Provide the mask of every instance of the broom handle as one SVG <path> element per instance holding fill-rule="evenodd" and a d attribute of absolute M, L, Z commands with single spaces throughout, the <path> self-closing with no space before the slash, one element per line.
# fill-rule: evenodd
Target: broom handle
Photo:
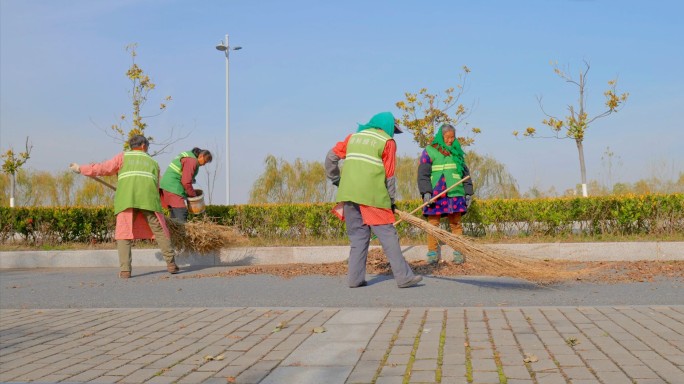
<path fill-rule="evenodd" d="M 432 203 L 452 189 L 459 185 L 471 177 L 468 175 L 450 187 L 446 189 L 437 195 L 431 198 L 431 200 L 423 204 L 412 211 L 408 214 L 412 215 L 416 212 L 421 209 L 427 205 Z M 399 223 L 403 221 L 403 219 L 394 222 L 394 226 L 398 225 Z M 374 235 L 371 237 L 371 241 L 378 237 Z"/>
<path fill-rule="evenodd" d="M 116 187 L 95 176 L 86 176 L 88 177 L 116 191 Z"/>
<path fill-rule="evenodd" d="M 432 203 L 442 196 L 447 193 L 452 189 L 459 185 L 471 177 L 468 175 L 450 187 L 446 189 L 437 195 L 433 197 L 427 202 L 423 203 L 423 204 L 412 211 L 408 214 L 414 215 L 413 214 L 421 209 L 426 206 Z M 395 222 L 395 225 L 401 221 L 403 220 L 398 220 L 400 221 Z"/>

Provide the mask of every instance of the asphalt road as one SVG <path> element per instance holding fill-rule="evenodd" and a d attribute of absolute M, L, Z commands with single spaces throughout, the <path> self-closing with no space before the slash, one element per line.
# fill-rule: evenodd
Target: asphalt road
<path fill-rule="evenodd" d="M 574 282 L 548 286 L 538 286 L 522 280 L 490 277 L 448 277 L 426 276 L 420 286 L 399 290 L 390 276 L 368 276 L 369 286 L 355 289 L 347 288 L 345 277 L 305 276 L 287 279 L 270 275 L 254 275 L 235 277 L 210 277 L 192 278 L 200 274 L 210 274 L 225 270 L 230 267 L 193 268 L 173 276 L 158 268 L 135 268 L 133 279 L 119 280 L 115 268 L 73 268 L 0 270 L 0 308 L 164 308 L 187 307 L 372 307 L 545 306 L 656 305 L 684 305 L 683 281 L 663 280 L 655 282 L 604 284 Z"/>

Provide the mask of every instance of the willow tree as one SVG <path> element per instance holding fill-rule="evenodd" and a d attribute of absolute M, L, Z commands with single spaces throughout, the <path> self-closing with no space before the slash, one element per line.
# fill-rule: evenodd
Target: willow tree
<path fill-rule="evenodd" d="M 278 159 L 272 155 L 268 155 L 265 160 L 265 170 L 254 183 L 250 192 L 249 203 L 304 203 L 327 202 L 332 201 L 334 194 L 334 187 L 328 183 L 325 174 L 324 163 L 317 161 L 305 161 L 298 158 L 292 163 L 282 159 Z"/>
<path fill-rule="evenodd" d="M 555 72 L 560 78 L 577 87 L 578 95 L 577 104 L 568 105 L 568 115 L 562 118 L 557 117 L 546 112 L 543 106 L 541 96 L 537 97 L 538 103 L 546 118 L 541 122 L 552 130 L 552 136 L 538 136 L 535 127 L 528 127 L 523 134 L 524 137 L 537 138 L 571 139 L 575 141 L 579 157 L 582 191 L 584 197 L 588 197 L 587 188 L 586 169 L 583 144 L 585 137 L 586 131 L 593 122 L 621 110 L 629 95 L 628 93 L 617 94 L 617 78 L 608 81 L 608 89 L 603 93 L 605 97 L 605 111 L 590 117 L 586 110 L 586 83 L 590 65 L 587 61 L 584 61 L 584 69 L 579 71 L 578 79 L 574 78 L 568 74 L 569 70 L 561 70 L 556 63 L 552 64 Z M 513 131 L 514 136 L 519 137 L 519 131 Z"/>
<path fill-rule="evenodd" d="M 17 154 L 11 146 L 5 153 L 0 156 L 3 158 L 2 170 L 10 177 L 10 207 L 15 207 L 16 179 L 16 174 L 25 163 L 29 160 L 32 146 L 29 142 L 29 138 L 27 136 L 25 144 L 25 151 Z"/>
<path fill-rule="evenodd" d="M 480 198 L 518 198 L 520 195 L 516 181 L 508 171 L 505 165 L 489 155 L 480 155 L 473 151 L 468 151 L 465 156 L 465 161 L 469 168 L 474 187 L 475 195 Z"/>

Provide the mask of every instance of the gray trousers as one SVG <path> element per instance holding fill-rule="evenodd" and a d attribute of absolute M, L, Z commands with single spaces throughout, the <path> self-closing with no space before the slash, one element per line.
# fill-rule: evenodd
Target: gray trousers
<path fill-rule="evenodd" d="M 370 241 L 371 231 L 376 235 L 381 243 L 383 250 L 389 261 L 395 281 L 399 285 L 408 282 L 415 276 L 409 265 L 403 256 L 400 246 L 398 235 L 394 226 L 390 224 L 371 226 L 364 224 L 358 204 L 349 202 L 345 202 L 344 207 L 344 212 L 347 234 L 350 240 L 351 245 L 350 254 L 348 262 L 348 283 L 350 287 L 355 287 L 362 283 L 365 279 L 367 259 Z"/>
<path fill-rule="evenodd" d="M 170 239 L 166 235 L 159 220 L 153 211 L 138 209 L 134 209 L 133 215 L 135 220 L 138 211 L 142 213 L 150 228 L 155 237 L 155 239 L 161 250 L 162 255 L 167 263 L 175 262 L 175 253 L 173 250 Z M 132 268 L 132 240 L 125 240 L 121 239 L 117 241 L 117 247 L 120 265 L 120 271 L 125 271 L 130 272 Z"/>
<path fill-rule="evenodd" d="M 188 218 L 189 212 L 187 208 L 183 207 L 184 208 L 169 207 L 170 215 L 170 217 L 175 219 L 183 223 L 186 223 Z"/>

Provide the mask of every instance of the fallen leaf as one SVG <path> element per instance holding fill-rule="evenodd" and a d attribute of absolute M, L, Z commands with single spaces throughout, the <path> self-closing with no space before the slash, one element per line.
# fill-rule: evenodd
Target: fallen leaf
<path fill-rule="evenodd" d="M 538 361 L 538 357 L 535 355 L 531 353 L 526 353 L 523 361 L 526 363 L 531 363 L 536 362 Z"/>
<path fill-rule="evenodd" d="M 207 362 L 208 361 L 214 360 L 214 356 L 209 355 L 205 355 L 207 356 L 204 356 L 204 358 Z"/>
<path fill-rule="evenodd" d="M 215 356 L 213 360 L 217 361 L 221 361 L 224 360 L 224 355 L 217 355 L 219 356 Z"/>
<path fill-rule="evenodd" d="M 326 332 L 326 329 L 323 327 L 316 327 L 314 328 L 313 329 L 313 333 L 322 333 Z"/>
<path fill-rule="evenodd" d="M 228 377 L 227 378 L 227 383 L 234 383 L 236 382 L 236 378 L 232 376 Z"/>

